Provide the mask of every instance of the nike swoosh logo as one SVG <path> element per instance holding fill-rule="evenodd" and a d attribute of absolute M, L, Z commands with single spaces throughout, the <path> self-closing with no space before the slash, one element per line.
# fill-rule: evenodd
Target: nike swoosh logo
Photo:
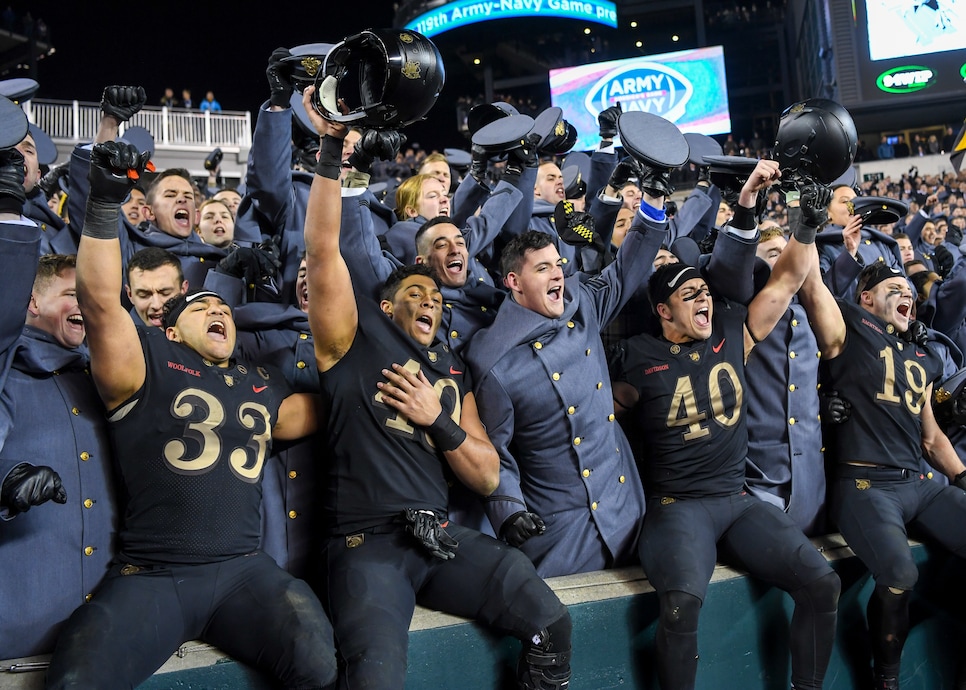
<path fill-rule="evenodd" d="M 252 387 L 253 390 L 256 394 L 261 392 L 267 389 L 268 386 L 266 385 L 259 387 L 258 387 L 254 385 Z"/>
<path fill-rule="evenodd" d="M 449 373 L 452 375 L 460 375 L 464 372 L 456 370 L 453 366 L 450 366 Z"/>
<path fill-rule="evenodd" d="M 724 337 L 717 346 L 712 346 L 712 349 L 714 353 L 719 353 L 724 344 L 726 339 Z"/>
<path fill-rule="evenodd" d="M 921 353 L 917 351 L 916 350 L 915 355 L 918 357 L 925 357 L 926 355 L 925 353 Z"/>
<path fill-rule="evenodd" d="M 688 266 L 677 273 L 666 285 L 673 288 L 677 280 L 686 272 L 692 267 Z"/>

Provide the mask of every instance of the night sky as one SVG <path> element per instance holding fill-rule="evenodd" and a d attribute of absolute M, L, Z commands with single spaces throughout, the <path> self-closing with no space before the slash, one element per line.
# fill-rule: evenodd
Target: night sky
<path fill-rule="evenodd" d="M 271 2 L 195 0 L 154 0 L 131 3 L 63 1 L 21 3 L 36 18 L 44 18 L 57 53 L 39 62 L 40 98 L 97 101 L 104 84 L 142 84 L 148 92 L 149 105 L 157 103 L 167 85 L 179 92 L 188 87 L 197 103 L 210 88 L 226 110 L 255 110 L 269 96 L 264 71 L 269 56 L 276 47 L 316 42 L 336 42 L 354 32 L 393 24 L 392 0 L 358 0 L 343 3 L 326 0 L 295 3 L 284 0 Z"/>
<path fill-rule="evenodd" d="M 105 84 L 140 84 L 146 88 L 149 105 L 156 105 L 168 85 L 179 95 L 183 88 L 189 88 L 197 105 L 207 90 L 211 89 L 225 110 L 256 110 L 270 95 L 264 73 L 268 58 L 275 48 L 318 42 L 334 43 L 362 29 L 391 27 L 394 15 L 391 0 L 354 0 L 350 3 L 325 0 L 295 3 L 284 0 L 267 2 L 198 0 L 194 2 L 158 0 L 125 3 L 60 0 L 56 2 L 7 2 L 22 15 L 29 8 L 34 18 L 43 18 L 57 53 L 38 62 L 39 98 L 90 101 L 98 101 Z M 9 73 L 6 78 L 28 75 Z"/>

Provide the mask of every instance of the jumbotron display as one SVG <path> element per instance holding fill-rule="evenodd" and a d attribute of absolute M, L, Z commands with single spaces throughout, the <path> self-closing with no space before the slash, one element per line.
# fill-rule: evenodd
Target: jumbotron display
<path fill-rule="evenodd" d="M 455 0 L 415 17 L 403 27 L 430 37 L 447 31 L 479 22 L 522 17 L 543 18 L 553 17 L 599 23 L 613 28 L 617 26 L 616 3 L 605 0 Z"/>
<path fill-rule="evenodd" d="M 578 130 L 579 137 L 574 150 L 588 150 L 596 147 L 598 129 L 597 116 L 604 109 L 619 103 L 625 112 L 637 110 L 656 114 L 676 124 L 682 132 L 694 132 L 709 135 L 731 132 L 731 123 L 722 46 L 717 46 L 565 68 L 549 71 L 552 104 L 561 108 L 565 118 Z"/>

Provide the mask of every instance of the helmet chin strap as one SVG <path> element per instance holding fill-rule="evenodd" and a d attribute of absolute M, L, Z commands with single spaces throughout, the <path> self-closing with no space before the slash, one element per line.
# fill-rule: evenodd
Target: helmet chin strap
<path fill-rule="evenodd" d="M 332 75 L 324 77 L 319 87 L 318 93 L 321 106 L 326 112 L 320 114 L 331 120 L 342 123 L 352 122 L 365 117 L 365 112 L 357 112 L 344 115 L 340 113 L 337 94 L 338 86 L 338 79 Z"/>

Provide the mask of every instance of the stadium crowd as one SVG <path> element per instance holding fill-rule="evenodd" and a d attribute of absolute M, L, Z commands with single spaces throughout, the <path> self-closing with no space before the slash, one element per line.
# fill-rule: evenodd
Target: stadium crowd
<path fill-rule="evenodd" d="M 966 176 L 954 172 L 858 182 L 851 166 L 858 144 L 839 109 L 825 100 L 783 115 L 778 137 L 793 135 L 796 117 L 822 118 L 845 134 L 812 160 L 784 157 L 755 135 L 747 148 L 681 132 L 659 117 L 609 107 L 599 114 L 599 147 L 577 154 L 559 108 L 528 116 L 507 103 L 477 104 L 464 114 L 472 149 L 430 153 L 406 146 L 403 124 L 434 99 L 413 97 L 391 127 L 353 128 L 299 68 L 298 51 L 278 49 L 268 62 L 268 100 L 259 108 L 246 177 L 238 189 L 218 188 L 216 162 L 206 188 L 181 169 L 154 170 L 146 154 L 117 134 L 147 100 L 140 86 L 106 86 L 98 135 L 50 173 L 38 163 L 38 137 L 8 101 L 0 111 L 0 256 L 7 304 L 0 317 L 0 615 L 0 657 L 52 654 L 47 687 L 111 687 L 142 682 L 186 639 L 204 639 L 293 687 L 403 687 L 409 619 L 416 604 L 470 617 L 521 640 L 519 688 L 567 688 L 570 676 L 571 618 L 543 578 L 642 563 L 660 598 L 656 664 L 662 688 L 693 688 L 698 661 L 698 616 L 716 560 L 734 564 L 791 595 L 791 682 L 798 689 L 822 687 L 835 628 L 840 581 L 807 538 L 840 530 L 877 581 L 868 609 L 875 688 L 896 688 L 916 574 L 905 527 L 966 556 L 966 434 L 962 409 L 966 326 Z M 690 178 L 691 192 L 673 201 L 672 173 Z"/>

